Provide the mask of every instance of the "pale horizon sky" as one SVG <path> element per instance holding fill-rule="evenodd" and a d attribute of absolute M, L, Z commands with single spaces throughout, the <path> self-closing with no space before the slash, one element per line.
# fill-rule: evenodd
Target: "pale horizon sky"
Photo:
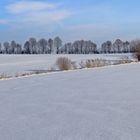
<path fill-rule="evenodd" d="M 119 38 L 123 40 L 129 40 L 138 39 L 140 36 L 140 20 L 139 16 L 140 12 L 139 4 L 140 6 L 140 1 L 136 0 L 91 0 L 31 0 L 0 0 L 0 42 L 15 40 L 18 42 L 22 43 L 26 40 L 31 37 L 40 38 L 53 38 L 56 36 L 60 36 L 64 42 L 73 41 L 79 39 L 91 40 L 98 44 L 108 40 L 114 41 L 115 39 Z"/>

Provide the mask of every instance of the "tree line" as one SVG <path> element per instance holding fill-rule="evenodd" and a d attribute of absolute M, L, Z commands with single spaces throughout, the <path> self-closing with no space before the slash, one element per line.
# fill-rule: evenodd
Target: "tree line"
<path fill-rule="evenodd" d="M 97 48 L 97 44 L 93 42 L 90 39 L 89 41 L 81 40 L 74 41 L 73 43 L 69 42 L 64 44 L 63 43 L 60 37 L 54 37 L 56 38 L 52 39 L 51 38 L 47 40 L 43 38 L 37 41 L 35 38 L 31 38 L 27 41 L 25 42 L 23 46 L 15 41 L 8 42 L 4 42 L 2 45 L 0 42 L 0 53 L 3 54 L 86 54 L 105 53 L 130 53 L 135 52 L 135 43 L 134 41 L 130 42 L 127 41 L 123 42 L 122 40 L 118 39 L 113 43 L 111 41 L 107 41 L 102 44 L 100 48 Z"/>

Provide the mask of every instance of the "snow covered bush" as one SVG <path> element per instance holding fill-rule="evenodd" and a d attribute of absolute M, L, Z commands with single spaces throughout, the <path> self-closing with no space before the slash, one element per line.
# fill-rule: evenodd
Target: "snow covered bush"
<path fill-rule="evenodd" d="M 56 64 L 60 71 L 61 70 L 68 70 L 72 69 L 72 62 L 69 58 L 65 57 L 59 57 L 56 62 Z"/>

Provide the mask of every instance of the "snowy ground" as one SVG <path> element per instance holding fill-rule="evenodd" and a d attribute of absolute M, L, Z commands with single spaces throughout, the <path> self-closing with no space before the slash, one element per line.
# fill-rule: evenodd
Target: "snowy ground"
<path fill-rule="evenodd" d="M 4 74 L 8 75 L 12 75 L 24 73 L 29 73 L 33 71 L 40 70 L 47 70 L 52 68 L 50 67 L 53 67 L 55 63 L 57 58 L 61 56 L 64 56 L 69 58 L 73 61 L 79 62 L 83 60 L 99 58 L 101 58 L 109 60 L 115 60 L 125 57 L 123 56 L 127 56 L 131 57 L 131 54 L 114 54 L 116 55 L 109 54 L 105 55 L 101 54 L 93 54 L 91 55 L 0 55 L 0 74 L 4 73 Z"/>
<path fill-rule="evenodd" d="M 47 74 L 41 76 L 37 76 L 12 80 L 8 80 L 0 81 L 0 140 L 139 140 L 140 138 L 140 77 L 139 73 L 140 67 L 140 63 L 135 64 L 130 64 L 100 68 L 84 70 L 78 70 L 76 71 Z"/>

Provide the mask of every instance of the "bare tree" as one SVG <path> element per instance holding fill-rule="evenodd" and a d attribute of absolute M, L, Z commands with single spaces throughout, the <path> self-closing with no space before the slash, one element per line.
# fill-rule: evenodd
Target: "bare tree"
<path fill-rule="evenodd" d="M 26 41 L 24 45 L 24 53 L 27 54 L 31 54 L 30 49 L 30 45 L 29 41 Z"/>
<path fill-rule="evenodd" d="M 31 55 L 32 54 L 36 54 L 37 52 L 37 42 L 35 38 L 30 38 L 29 41 L 30 46 L 29 47 Z"/>
<path fill-rule="evenodd" d="M 37 52 L 41 54 L 43 54 L 48 53 L 47 42 L 48 41 L 44 39 L 40 39 L 38 42 L 38 51 Z"/>
<path fill-rule="evenodd" d="M 19 44 L 17 44 L 14 50 L 15 52 L 15 54 L 21 54 L 22 52 L 22 46 Z"/>
<path fill-rule="evenodd" d="M 48 41 L 48 45 L 49 53 L 51 54 L 53 51 L 53 40 L 50 38 Z"/>
<path fill-rule="evenodd" d="M 121 53 L 123 48 L 123 41 L 122 41 L 119 39 L 118 39 L 114 42 L 113 46 L 116 53 Z"/>
<path fill-rule="evenodd" d="M 4 42 L 3 47 L 4 45 L 4 52 L 5 54 L 9 54 L 9 50 L 10 46 L 9 42 Z"/>
<path fill-rule="evenodd" d="M 60 37 L 55 37 L 54 42 L 54 51 L 53 49 L 54 53 L 57 53 L 58 55 L 59 51 L 59 50 L 62 46 L 62 39 L 61 41 Z"/>
<path fill-rule="evenodd" d="M 14 54 L 15 52 L 15 48 L 16 50 L 17 45 L 15 41 L 11 41 L 11 53 Z"/>

